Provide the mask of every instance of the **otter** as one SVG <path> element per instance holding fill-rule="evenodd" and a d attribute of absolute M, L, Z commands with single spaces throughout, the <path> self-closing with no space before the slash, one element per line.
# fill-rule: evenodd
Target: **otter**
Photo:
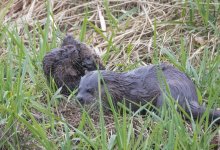
<path fill-rule="evenodd" d="M 105 69 L 104 65 L 102 64 L 101 60 L 98 55 L 95 54 L 94 50 L 89 47 L 85 44 L 78 41 L 74 39 L 71 35 L 67 35 L 63 40 L 62 45 L 61 43 L 61 48 L 57 48 L 53 49 L 48 53 L 47 53 L 43 59 L 43 69 L 44 73 L 49 81 L 50 81 L 50 77 L 54 78 L 54 80 L 58 88 L 62 87 L 61 93 L 65 95 L 71 94 L 70 93 L 70 92 L 78 87 L 80 80 L 81 77 L 85 75 L 85 71 L 89 71 L 96 70 L 98 66 L 100 70 L 101 69 Z"/>
<path fill-rule="evenodd" d="M 153 65 L 143 66 L 134 70 L 127 72 L 123 73 L 119 73 L 111 71 L 102 70 L 98 71 L 93 71 L 89 72 L 81 78 L 76 98 L 80 103 L 85 104 L 93 102 L 97 99 L 98 89 L 98 78 L 101 77 L 105 83 L 100 81 L 101 85 L 101 97 L 102 101 L 106 102 L 106 93 L 104 87 L 103 89 L 104 84 L 106 86 L 110 95 L 111 95 L 113 104 L 114 104 L 120 101 L 125 100 L 125 104 L 128 108 L 130 106 L 131 110 L 134 111 L 138 110 L 140 106 L 151 102 L 151 104 L 157 108 L 160 108 L 164 103 L 164 97 L 168 94 L 172 96 L 172 99 L 176 100 L 181 107 L 190 115 L 192 114 L 193 118 L 198 118 L 202 116 L 206 109 L 205 107 L 199 105 L 197 93 L 196 88 L 193 82 L 188 78 L 186 74 L 180 71 L 176 68 L 166 63 L 164 63 L 157 65 Z M 220 117 L 220 111 L 211 109 L 209 113 L 209 117 L 210 121 L 216 119 Z M 220 123 L 220 120 L 217 120 L 217 123 Z M 139 103 L 140 105 L 134 105 Z"/>

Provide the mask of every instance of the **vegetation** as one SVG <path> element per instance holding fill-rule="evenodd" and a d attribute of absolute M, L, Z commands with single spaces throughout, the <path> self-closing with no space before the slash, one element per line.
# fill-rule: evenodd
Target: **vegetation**
<path fill-rule="evenodd" d="M 207 112 L 201 120 L 185 119 L 176 111 L 176 105 L 172 103 L 166 108 L 162 108 L 157 114 L 149 111 L 146 116 L 141 116 L 137 113 L 126 113 L 124 109 L 120 114 L 112 108 L 111 113 L 103 111 L 103 107 L 95 111 L 77 107 L 75 101 L 75 90 L 69 97 L 65 97 L 60 94 L 60 89 L 56 89 L 54 84 L 48 84 L 42 70 L 42 60 L 45 54 L 54 48 L 59 46 L 63 37 L 67 33 L 71 33 L 75 38 L 93 46 L 96 51 L 102 58 L 108 70 L 121 71 L 127 71 L 148 63 L 170 62 L 188 75 L 198 87 L 199 99 L 200 103 L 206 105 L 208 109 L 220 107 L 220 6 L 219 0 L 184 0 L 180 1 L 166 0 L 137 1 L 129 0 L 122 0 L 118 1 L 112 0 L 95 1 L 77 0 L 73 1 L 63 0 L 46 1 L 14 0 L 2 0 L 0 4 L 0 145 L 1 149 L 102 149 L 217 149 L 220 143 L 220 127 L 206 122 Z"/>

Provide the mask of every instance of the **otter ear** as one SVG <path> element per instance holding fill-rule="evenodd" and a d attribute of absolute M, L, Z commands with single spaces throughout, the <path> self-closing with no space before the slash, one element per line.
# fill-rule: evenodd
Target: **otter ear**
<path fill-rule="evenodd" d="M 89 72 L 86 68 L 85 73 L 85 75 Z"/>

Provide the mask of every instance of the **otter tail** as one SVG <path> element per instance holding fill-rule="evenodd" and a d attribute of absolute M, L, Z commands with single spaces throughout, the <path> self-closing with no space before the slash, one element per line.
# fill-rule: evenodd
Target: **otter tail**
<path fill-rule="evenodd" d="M 190 103 L 190 109 L 192 110 L 188 111 L 187 112 L 192 114 L 193 116 L 193 118 L 199 118 L 205 113 L 206 109 L 206 107 L 202 106 L 201 106 L 196 102 L 195 101 Z M 216 120 L 215 122 L 216 124 L 220 124 L 220 110 L 216 110 L 212 109 L 209 111 L 209 121 L 211 122 L 215 120 Z"/>

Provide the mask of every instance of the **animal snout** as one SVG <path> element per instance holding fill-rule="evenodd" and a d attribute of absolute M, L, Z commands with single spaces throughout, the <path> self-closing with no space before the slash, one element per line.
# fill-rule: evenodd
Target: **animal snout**
<path fill-rule="evenodd" d="M 84 100 L 82 96 L 77 96 L 76 98 L 82 105 L 84 102 Z"/>

